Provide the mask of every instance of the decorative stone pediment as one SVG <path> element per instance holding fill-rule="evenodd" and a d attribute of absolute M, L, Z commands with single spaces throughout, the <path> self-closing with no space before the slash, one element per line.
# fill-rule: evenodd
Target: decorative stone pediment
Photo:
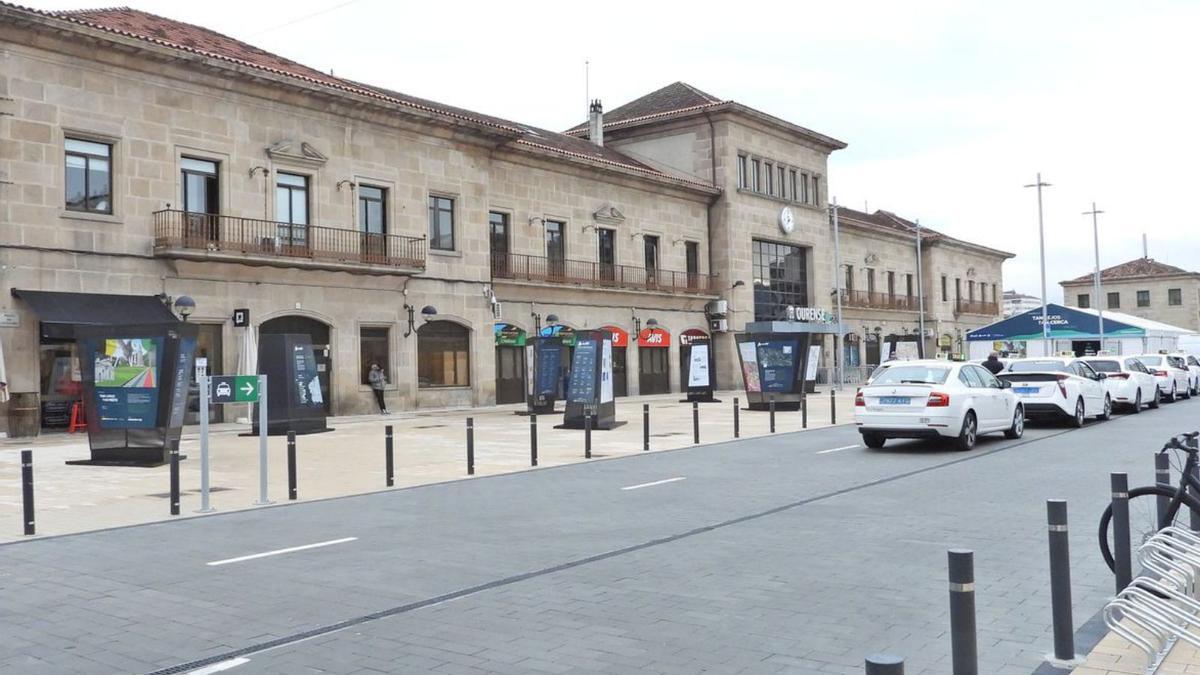
<path fill-rule="evenodd" d="M 292 139 L 285 139 L 275 142 L 266 148 L 266 155 L 273 160 L 309 166 L 321 166 L 327 162 L 328 157 L 317 150 L 309 143 Z"/>
<path fill-rule="evenodd" d="M 870 265 L 878 263 L 879 259 L 877 255 L 873 253 L 871 253 L 864 257 L 864 263 Z"/>
<path fill-rule="evenodd" d="M 593 218 L 600 223 L 610 225 L 617 225 L 622 224 L 625 220 L 625 216 L 616 207 L 609 205 L 604 205 L 593 213 Z"/>

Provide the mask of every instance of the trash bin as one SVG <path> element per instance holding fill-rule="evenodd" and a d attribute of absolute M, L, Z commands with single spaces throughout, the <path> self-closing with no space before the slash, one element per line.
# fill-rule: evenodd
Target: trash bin
<path fill-rule="evenodd" d="M 8 406 L 8 434 L 10 438 L 34 437 L 38 435 L 40 427 L 39 410 L 39 394 L 35 392 L 14 392 L 11 396 Z"/>

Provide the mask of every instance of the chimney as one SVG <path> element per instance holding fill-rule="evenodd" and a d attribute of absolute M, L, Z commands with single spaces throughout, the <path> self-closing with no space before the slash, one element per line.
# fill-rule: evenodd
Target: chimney
<path fill-rule="evenodd" d="M 601 102 L 598 98 L 590 103 L 589 120 L 589 138 L 591 142 L 598 146 L 603 146 L 603 114 Z"/>

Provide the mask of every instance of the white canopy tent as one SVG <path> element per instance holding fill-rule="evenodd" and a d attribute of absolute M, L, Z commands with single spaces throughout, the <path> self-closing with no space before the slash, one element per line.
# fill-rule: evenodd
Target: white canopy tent
<path fill-rule="evenodd" d="M 1193 333 L 1191 330 L 1124 313 L 1105 310 L 1102 317 L 1106 320 L 1111 319 L 1145 330 L 1144 335 L 1137 337 L 1105 338 L 1103 349 L 1117 355 L 1156 353 L 1162 350 L 1174 351 L 1179 349 L 1179 338 Z M 1078 311 L 1089 314 L 1099 316 L 1099 312 L 1094 309 L 1079 309 Z"/>

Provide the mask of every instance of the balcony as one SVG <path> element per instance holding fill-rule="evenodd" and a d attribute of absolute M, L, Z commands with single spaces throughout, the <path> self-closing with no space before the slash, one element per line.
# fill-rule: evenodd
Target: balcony
<path fill-rule="evenodd" d="M 960 299 L 955 301 L 955 314 L 973 314 L 991 316 L 1000 316 L 1000 304 L 992 302 L 986 302 L 964 301 Z"/>
<path fill-rule="evenodd" d="M 918 311 L 920 304 L 917 296 L 900 295 L 867 291 L 843 290 L 842 295 L 842 303 L 844 307 L 878 309 L 898 311 Z"/>
<path fill-rule="evenodd" d="M 160 257 L 332 270 L 369 274 L 411 273 L 425 269 L 426 242 L 423 237 L 367 233 L 350 229 L 285 223 L 228 216 L 191 213 L 178 210 L 162 210 L 154 213 L 154 254 Z"/>
<path fill-rule="evenodd" d="M 661 269 L 651 270 L 641 267 L 552 258 L 510 253 L 493 253 L 491 257 L 492 278 L 552 284 L 572 284 L 583 286 L 641 291 L 711 295 L 716 293 L 716 278 L 710 275 L 695 274 Z"/>

